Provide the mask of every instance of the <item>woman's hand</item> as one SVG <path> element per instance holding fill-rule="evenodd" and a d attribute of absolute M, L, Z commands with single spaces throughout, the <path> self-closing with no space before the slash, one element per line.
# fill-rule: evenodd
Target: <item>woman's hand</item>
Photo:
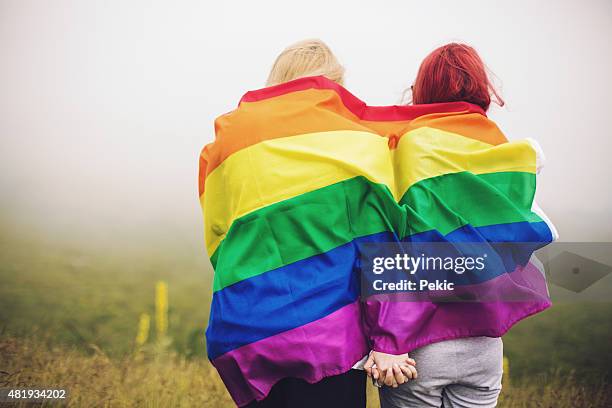
<path fill-rule="evenodd" d="M 378 385 L 384 384 L 395 388 L 409 380 L 417 378 L 416 364 L 415 360 L 410 358 L 407 353 L 399 355 L 388 354 L 380 352 L 372 351 L 369 356 L 364 366 L 368 376 L 374 378 Z"/>

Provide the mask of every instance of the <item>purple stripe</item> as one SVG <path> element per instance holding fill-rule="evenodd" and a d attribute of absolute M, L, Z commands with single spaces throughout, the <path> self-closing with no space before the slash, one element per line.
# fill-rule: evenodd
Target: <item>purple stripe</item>
<path fill-rule="evenodd" d="M 217 369 L 232 397 L 238 406 L 243 406 L 254 400 L 261 400 L 266 397 L 273 385 L 281 379 L 287 377 L 294 377 L 303 379 L 310 383 L 314 383 L 326 377 L 346 372 L 369 351 L 361 322 L 361 308 L 359 302 L 355 302 L 338 310 L 323 318 L 305 325 L 238 348 L 224 354 L 213 360 L 213 364 Z"/>
<path fill-rule="evenodd" d="M 499 277 L 484 284 L 474 286 L 472 290 L 486 294 L 489 299 L 482 302 L 447 302 L 433 303 L 427 300 L 416 302 L 414 298 L 408 299 L 408 294 L 384 295 L 368 298 L 365 307 L 365 318 L 374 350 L 394 354 L 405 353 L 432 343 L 458 338 L 478 336 L 501 337 L 517 322 L 547 308 L 551 305 L 544 278 L 539 269 L 531 263 L 525 267 Z M 493 300 L 495 292 L 498 299 L 510 300 Z"/>

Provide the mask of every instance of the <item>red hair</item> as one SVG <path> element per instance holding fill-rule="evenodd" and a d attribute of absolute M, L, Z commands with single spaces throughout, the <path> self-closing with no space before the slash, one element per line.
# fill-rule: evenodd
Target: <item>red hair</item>
<path fill-rule="evenodd" d="M 484 63 L 474 48 L 463 44 L 451 43 L 433 50 L 422 62 L 412 89 L 413 93 L 413 104 L 420 104 L 463 101 L 472 103 L 481 107 L 486 111 L 491 103 L 491 95 L 494 95 L 498 104 L 503 107 L 504 102 L 497 93 L 488 77 Z"/>

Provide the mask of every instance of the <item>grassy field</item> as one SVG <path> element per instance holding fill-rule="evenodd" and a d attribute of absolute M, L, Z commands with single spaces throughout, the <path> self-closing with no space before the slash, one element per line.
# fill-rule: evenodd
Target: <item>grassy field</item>
<path fill-rule="evenodd" d="M 122 248 L 88 249 L 78 245 L 52 244 L 40 240 L 11 238 L 0 241 L 0 386 L 65 387 L 70 389 L 70 406 L 147 406 L 151 407 L 188 406 L 222 407 L 232 406 L 228 395 L 214 370 L 206 360 L 203 335 L 208 314 L 211 274 L 202 252 L 170 242 L 151 245 L 138 252 L 136 245 L 128 251 Z M 516 326 L 504 339 L 505 353 L 510 361 L 510 383 L 506 384 L 499 405 L 505 407 L 602 407 L 611 405 L 610 379 L 612 372 L 612 309 L 609 303 L 556 304 L 553 308 Z M 169 286 L 168 331 L 163 344 L 157 341 L 153 322 L 148 332 L 147 344 L 139 352 L 135 343 L 140 315 L 145 313 L 153 317 L 155 284 L 161 280 Z M 378 406 L 375 391 L 370 389 L 370 407 Z"/>
<path fill-rule="evenodd" d="M 47 387 L 67 388 L 69 392 L 68 406 L 81 407 L 105 406 L 116 407 L 144 406 L 151 407 L 233 407 L 231 399 L 212 366 L 202 359 L 187 359 L 174 353 L 159 354 L 154 357 L 138 355 L 129 358 L 111 359 L 100 350 L 92 347 L 90 355 L 85 355 L 80 351 L 57 347 L 50 347 L 39 340 L 3 337 L 0 341 L 0 353 L 2 357 L 2 370 L 0 374 L 0 385 L 4 387 L 40 387 L 42 383 Z M 539 380 L 524 380 L 504 384 L 499 407 L 552 407 L 563 408 L 586 407 L 608 407 L 612 402 L 611 389 L 603 382 L 584 384 L 576 381 L 575 377 L 558 373 Z M 375 389 L 368 385 L 368 408 L 379 407 L 378 398 Z"/>
<path fill-rule="evenodd" d="M 203 251 L 192 253 L 175 243 L 162 243 L 139 250 L 138 243 L 128 250 L 123 248 L 83 249 L 76 245 L 50 244 L 34 240 L 0 242 L 0 328 L 4 333 L 25 336 L 32 334 L 51 334 L 55 342 L 85 349 L 93 343 L 111 357 L 120 357 L 133 350 L 139 317 L 143 313 L 153 314 L 155 285 L 157 281 L 166 281 L 169 287 L 169 336 L 172 340 L 172 348 L 179 353 L 188 356 L 205 356 L 203 337 L 209 312 L 211 273 Z"/>

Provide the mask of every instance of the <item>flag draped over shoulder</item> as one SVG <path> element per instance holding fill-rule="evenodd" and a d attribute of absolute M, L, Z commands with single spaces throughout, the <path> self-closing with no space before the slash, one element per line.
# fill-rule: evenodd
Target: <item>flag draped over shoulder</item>
<path fill-rule="evenodd" d="M 478 106 L 462 102 L 413 106 L 369 107 L 339 85 L 322 77 L 308 77 L 245 94 L 237 109 L 215 120 L 216 139 L 201 152 L 199 187 L 205 223 L 206 247 L 214 268 L 213 298 L 207 336 L 208 354 L 238 406 L 264 398 L 273 384 L 285 377 L 298 377 L 310 382 L 347 371 L 371 349 L 398 353 L 448 338 L 482 335 L 500 336 L 515 322 L 550 305 L 546 297 L 524 302 L 455 303 L 359 301 L 360 287 L 357 265 L 360 242 L 413 241 L 536 242 L 542 245 L 554 239 L 551 227 L 532 210 L 536 184 L 537 152 L 529 141 L 509 142 Z M 477 283 L 527 291 L 518 276 L 528 274 L 534 267 L 530 264 Z"/>

